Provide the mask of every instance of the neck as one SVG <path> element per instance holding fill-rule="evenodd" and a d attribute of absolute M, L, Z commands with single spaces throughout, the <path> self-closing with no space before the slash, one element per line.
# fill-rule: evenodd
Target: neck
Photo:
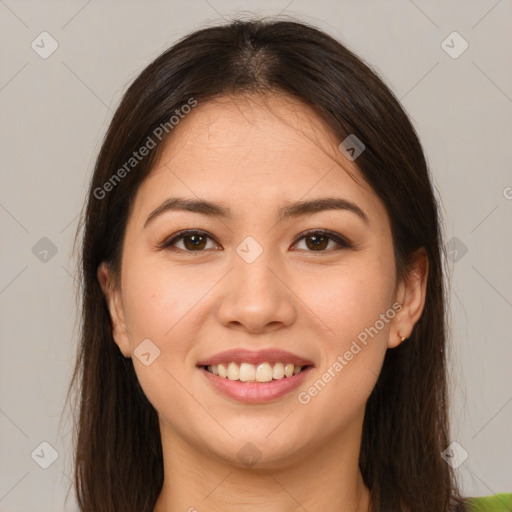
<path fill-rule="evenodd" d="M 341 435 L 334 437 L 327 442 L 323 441 L 302 454 L 294 453 L 293 461 L 276 463 L 258 464 L 252 468 L 241 467 L 233 462 L 222 460 L 214 454 L 201 451 L 187 443 L 161 421 L 162 443 L 164 458 L 164 485 L 153 512 L 238 512 L 242 503 L 244 512 L 291 512 L 321 510 L 335 510 L 341 512 L 369 512 L 370 494 L 362 479 L 358 464 L 361 426 L 360 422 L 351 426 Z"/>

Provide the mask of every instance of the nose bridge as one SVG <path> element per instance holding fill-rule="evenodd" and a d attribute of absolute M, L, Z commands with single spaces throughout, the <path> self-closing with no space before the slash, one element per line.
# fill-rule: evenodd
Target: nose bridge
<path fill-rule="evenodd" d="M 266 303 L 273 299 L 271 296 L 276 290 L 273 282 L 276 278 L 270 268 L 277 265 L 275 261 L 273 263 L 273 250 L 263 246 L 250 236 L 245 239 L 236 249 L 236 254 L 233 261 L 234 269 L 234 277 L 237 290 L 242 294 L 252 295 L 255 298 L 261 294 L 266 295 Z"/>
<path fill-rule="evenodd" d="M 244 325 L 248 330 L 257 331 L 264 329 L 267 324 L 283 323 L 288 324 L 293 320 L 295 312 L 288 289 L 275 274 L 279 272 L 279 262 L 275 259 L 273 249 L 266 249 L 252 237 L 247 237 L 236 249 L 236 253 L 233 254 L 233 267 L 228 277 L 228 285 L 225 289 L 219 311 L 219 319 L 226 324 L 232 322 Z"/>

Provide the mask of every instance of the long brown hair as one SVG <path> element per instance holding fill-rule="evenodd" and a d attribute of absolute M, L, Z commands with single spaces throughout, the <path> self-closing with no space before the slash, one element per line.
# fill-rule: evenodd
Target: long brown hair
<path fill-rule="evenodd" d="M 444 266 L 438 209 L 423 151 L 414 128 L 394 95 L 371 68 L 335 39 L 313 27 L 293 21 L 238 21 L 199 30 L 179 41 L 150 64 L 128 88 L 112 120 L 98 156 L 77 238 L 81 240 L 81 326 L 79 350 L 70 389 L 76 391 L 77 413 L 74 485 L 81 512 L 152 512 L 163 483 L 163 459 L 157 414 L 139 386 L 131 359 L 124 359 L 113 339 L 109 312 L 96 275 L 100 262 L 107 261 L 114 275 L 119 276 L 122 241 L 132 201 L 167 137 L 154 137 L 155 131 L 192 99 L 200 103 L 228 94 L 286 93 L 309 105 L 341 141 L 353 133 L 367 146 L 356 161 L 360 171 L 387 208 L 391 223 L 397 269 L 404 276 L 414 250 L 424 247 L 429 263 L 425 309 L 408 340 L 386 354 L 382 371 L 366 406 L 359 463 L 363 478 L 371 493 L 373 512 L 449 512 L 462 502 L 451 467 L 440 456 L 448 443 Z M 125 165 L 153 134 L 154 144 L 148 155 L 129 168 Z M 172 125 L 167 131 L 172 138 Z"/>

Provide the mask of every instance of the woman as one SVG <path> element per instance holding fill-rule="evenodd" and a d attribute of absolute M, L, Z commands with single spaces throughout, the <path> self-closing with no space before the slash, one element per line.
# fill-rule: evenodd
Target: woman
<path fill-rule="evenodd" d="M 238 22 L 197 31 L 176 44 L 147 67 L 129 88 L 116 112 L 102 146 L 91 183 L 85 215 L 82 254 L 83 296 L 82 338 L 73 381 L 81 395 L 76 444 L 75 484 L 81 512 L 270 511 L 298 510 L 447 512 L 479 505 L 461 498 L 446 452 L 450 444 L 448 432 L 442 244 L 437 207 L 422 149 L 411 123 L 394 96 L 374 72 L 345 47 L 317 29 L 295 22 Z M 495 496 L 505 510 L 511 495 Z"/>

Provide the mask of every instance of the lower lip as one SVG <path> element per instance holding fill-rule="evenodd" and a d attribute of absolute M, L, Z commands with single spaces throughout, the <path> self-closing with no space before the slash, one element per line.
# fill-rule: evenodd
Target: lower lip
<path fill-rule="evenodd" d="M 313 367 L 309 365 L 306 369 L 299 373 L 290 377 L 285 377 L 281 379 L 263 383 L 255 382 L 245 382 L 232 380 L 214 375 L 204 368 L 199 368 L 211 384 L 219 391 L 232 398 L 242 402 L 255 404 L 269 402 L 277 399 L 289 393 L 298 387 L 307 377 Z"/>

